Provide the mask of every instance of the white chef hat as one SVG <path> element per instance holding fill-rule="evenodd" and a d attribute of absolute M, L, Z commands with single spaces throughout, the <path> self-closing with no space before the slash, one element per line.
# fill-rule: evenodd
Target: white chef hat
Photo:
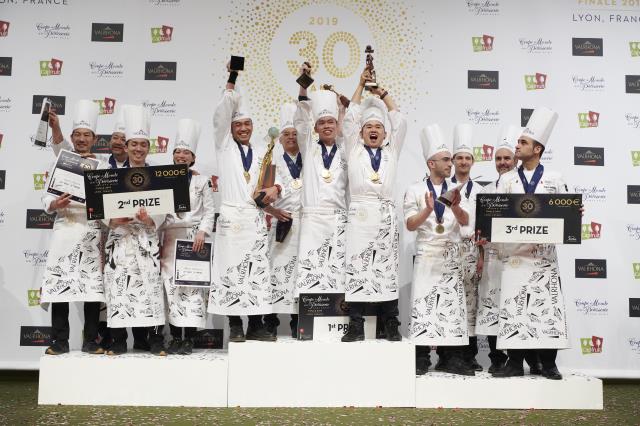
<path fill-rule="evenodd" d="M 473 133 L 471 124 L 467 123 L 462 123 L 455 125 L 454 129 L 453 140 L 453 154 L 454 156 L 459 153 L 467 153 L 473 156 L 472 135 Z"/>
<path fill-rule="evenodd" d="M 507 126 L 509 127 L 504 127 L 501 131 L 501 133 L 496 143 L 494 151 L 494 156 L 498 150 L 503 148 L 509 150 L 513 154 L 515 154 L 515 147 L 517 144 L 518 139 L 522 133 L 523 128 L 518 126 L 512 125 Z"/>
<path fill-rule="evenodd" d="M 150 140 L 150 114 L 149 110 L 142 107 L 142 106 L 131 105 L 124 109 L 125 131 L 126 140 L 138 138 Z"/>
<path fill-rule="evenodd" d="M 379 121 L 387 130 L 388 124 L 388 111 L 386 106 L 383 101 L 378 98 L 373 97 L 369 97 L 363 102 L 362 107 L 362 113 L 360 123 L 362 128 L 367 122 L 372 121 Z"/>
<path fill-rule="evenodd" d="M 295 128 L 294 123 L 294 116 L 297 108 L 296 104 L 292 103 L 285 103 L 281 105 L 280 112 L 280 132 L 282 132 L 286 129 L 291 128 Z"/>
<path fill-rule="evenodd" d="M 252 119 L 250 109 L 245 95 L 243 90 L 237 85 L 236 85 L 234 90 L 238 93 L 238 101 L 232 113 L 232 122 L 235 122 L 248 119 Z"/>
<path fill-rule="evenodd" d="M 95 135 L 97 127 L 97 123 L 99 112 L 99 107 L 97 103 L 91 100 L 82 99 L 76 103 L 74 116 L 73 120 L 72 131 L 81 128 L 91 130 Z"/>
<path fill-rule="evenodd" d="M 127 105 L 125 104 L 120 107 L 118 112 L 116 116 L 116 120 L 114 126 L 113 133 L 125 133 L 126 129 L 124 115 L 124 110 L 132 105 Z"/>
<path fill-rule="evenodd" d="M 201 126 L 199 122 L 191 119 L 180 119 L 178 122 L 178 128 L 174 146 L 174 149 L 186 149 L 190 151 L 195 155 L 197 150 L 201 129 Z"/>
<path fill-rule="evenodd" d="M 551 133 L 558 119 L 558 113 L 557 113 L 546 107 L 538 107 L 532 113 L 526 126 L 520 135 L 521 137 L 526 136 L 543 145 L 546 146 Z"/>
<path fill-rule="evenodd" d="M 310 96 L 312 107 L 312 114 L 314 123 L 317 122 L 320 118 L 327 117 L 331 117 L 337 120 L 338 118 L 338 111 L 337 98 L 334 92 L 326 90 L 319 90 L 310 94 Z"/>
<path fill-rule="evenodd" d="M 438 124 L 431 124 L 422 129 L 420 133 L 420 138 L 424 156 L 426 161 L 430 160 L 435 155 L 442 152 L 447 152 L 451 153 L 451 149 L 447 144 L 444 138 L 442 130 Z"/>

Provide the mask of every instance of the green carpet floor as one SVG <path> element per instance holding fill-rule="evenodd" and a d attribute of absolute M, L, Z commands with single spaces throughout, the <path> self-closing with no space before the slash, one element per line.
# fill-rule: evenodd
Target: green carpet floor
<path fill-rule="evenodd" d="M 194 408 L 51 406 L 37 406 L 37 372 L 0 372 L 0 425 L 62 425 L 73 424 L 106 425 L 118 424 L 131 425 L 231 424 L 238 425 L 323 425 L 341 424 L 362 426 L 387 424 L 406 425 L 455 424 L 501 425 L 524 424 L 530 425 L 549 424 L 614 425 L 640 424 L 640 382 L 626 382 L 614 381 L 606 382 L 604 388 L 604 411 L 574 410 L 490 410 L 468 409 L 358 408 L 326 408 L 300 409 L 280 408 L 276 409 L 224 408 L 216 409 Z M 98 380 L 95 389 L 87 389 L 88 392 L 101 392 Z"/>

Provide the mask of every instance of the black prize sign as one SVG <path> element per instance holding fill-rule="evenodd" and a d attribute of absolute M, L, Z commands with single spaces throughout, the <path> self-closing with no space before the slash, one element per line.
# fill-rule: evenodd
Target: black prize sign
<path fill-rule="evenodd" d="M 582 194 L 478 194 L 476 198 L 476 232 L 488 241 L 510 243 L 536 243 L 581 244 L 581 216 Z"/>
<path fill-rule="evenodd" d="M 32 108 L 32 114 L 41 114 L 42 105 L 44 98 L 48 98 L 51 102 L 51 106 L 55 111 L 59 115 L 65 115 L 66 96 L 40 95 L 33 95 Z"/>
<path fill-rule="evenodd" d="M 123 28 L 124 24 L 120 23 L 92 23 L 91 38 L 91 42 L 123 42 Z"/>
<path fill-rule="evenodd" d="M 166 165 L 145 167 L 110 169 L 105 169 L 85 172 L 84 177 L 87 216 L 88 220 L 134 216 L 140 207 L 145 207 L 150 215 L 174 212 L 180 213 L 190 211 L 188 165 Z"/>
<path fill-rule="evenodd" d="M 499 89 L 499 71 L 490 71 L 472 70 L 468 70 L 468 89 Z"/>
<path fill-rule="evenodd" d="M 166 80 L 175 81 L 177 72 L 177 62 L 158 62 L 146 61 L 145 64 L 145 80 Z"/>
<path fill-rule="evenodd" d="M 572 56 L 603 56 L 603 38 L 572 38 Z"/>
<path fill-rule="evenodd" d="M 20 346 L 49 346 L 53 343 L 52 334 L 53 330 L 52 327 L 46 326 L 20 326 Z"/>

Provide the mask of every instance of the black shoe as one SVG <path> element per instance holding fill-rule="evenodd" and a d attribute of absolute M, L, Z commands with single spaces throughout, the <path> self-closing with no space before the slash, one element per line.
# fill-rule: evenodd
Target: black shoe
<path fill-rule="evenodd" d="M 446 371 L 446 358 L 442 356 L 439 356 L 438 360 L 434 368 L 435 371 L 442 371 L 442 372 Z"/>
<path fill-rule="evenodd" d="M 297 324 L 292 324 L 290 325 L 291 331 L 291 337 L 295 339 L 299 338 L 298 337 L 298 335 Z"/>
<path fill-rule="evenodd" d="M 51 346 L 50 346 L 46 349 L 45 354 L 50 355 L 59 355 L 70 352 L 69 351 L 69 345 L 68 341 L 64 341 L 60 340 L 61 341 L 54 341 Z"/>
<path fill-rule="evenodd" d="M 175 338 L 171 340 L 167 349 L 167 353 L 172 355 L 179 354 L 181 353 L 181 349 L 183 341 L 179 338 Z"/>
<path fill-rule="evenodd" d="M 238 324 L 240 325 L 231 325 L 229 329 L 229 342 L 245 342 L 245 336 L 242 324 Z"/>
<path fill-rule="evenodd" d="M 274 338 L 277 338 L 277 325 L 273 324 L 265 324 L 265 326 L 264 326 L 267 333 L 271 334 Z"/>
<path fill-rule="evenodd" d="M 183 355 L 191 355 L 193 351 L 193 347 L 194 345 L 193 340 L 189 339 L 182 340 L 182 344 L 180 350 L 180 354 Z"/>
<path fill-rule="evenodd" d="M 531 365 L 529 371 L 530 375 L 542 375 L 543 373 L 543 369 L 542 364 L 538 362 L 532 366 Z"/>
<path fill-rule="evenodd" d="M 385 324 L 380 316 L 376 316 L 376 339 L 385 339 L 387 338 L 387 334 Z"/>
<path fill-rule="evenodd" d="M 157 339 L 150 344 L 150 350 L 151 354 L 158 356 L 166 356 L 167 352 L 165 348 L 163 339 Z"/>
<path fill-rule="evenodd" d="M 385 323 L 385 336 L 386 340 L 391 341 L 401 341 L 402 337 L 399 332 L 398 327 L 400 323 L 396 317 L 390 317 Z"/>
<path fill-rule="evenodd" d="M 492 374 L 500 369 L 504 367 L 504 362 L 500 361 L 492 361 L 491 365 L 488 370 L 488 374 Z"/>
<path fill-rule="evenodd" d="M 364 321 L 358 322 L 354 321 L 350 321 L 347 332 L 341 339 L 342 342 L 347 342 L 364 341 Z"/>
<path fill-rule="evenodd" d="M 428 369 L 431 364 L 430 359 L 427 357 L 419 357 L 417 358 L 416 359 L 416 375 L 423 375 L 427 373 Z"/>
<path fill-rule="evenodd" d="M 251 340 L 271 342 L 276 341 L 277 337 L 269 332 L 265 327 L 253 327 L 249 326 L 247 332 L 246 336 L 246 340 Z"/>
<path fill-rule="evenodd" d="M 475 357 L 470 358 L 472 359 L 467 360 L 467 362 L 470 368 L 477 372 L 479 372 L 483 371 L 483 367 L 478 363 Z"/>
<path fill-rule="evenodd" d="M 504 378 L 513 377 L 524 376 L 524 371 L 522 366 L 517 366 L 509 362 L 507 362 L 503 367 L 492 373 L 492 376 L 498 378 Z"/>
<path fill-rule="evenodd" d="M 562 376 L 557 367 L 555 365 L 549 368 L 544 368 L 543 366 L 541 373 L 545 378 L 552 380 L 562 380 Z"/>
<path fill-rule="evenodd" d="M 89 340 L 91 341 L 85 341 L 82 346 L 82 352 L 88 353 L 91 354 L 104 354 L 105 352 L 104 348 L 103 348 L 93 340 Z"/>
<path fill-rule="evenodd" d="M 113 339 L 109 338 L 102 338 L 99 344 L 102 349 L 103 347 L 105 354 L 113 343 Z"/>
<path fill-rule="evenodd" d="M 105 353 L 108 355 L 120 355 L 126 353 L 127 353 L 127 346 L 126 341 L 122 341 L 122 342 L 114 340 L 112 344 L 110 345 L 109 350 Z"/>
<path fill-rule="evenodd" d="M 137 350 L 146 351 L 150 351 L 151 349 L 149 342 L 145 340 L 134 340 L 133 349 Z"/>
<path fill-rule="evenodd" d="M 455 357 L 448 359 L 445 366 L 444 371 L 451 374 L 455 374 L 469 376 L 475 376 L 475 372 L 462 358 L 453 356 Z"/>

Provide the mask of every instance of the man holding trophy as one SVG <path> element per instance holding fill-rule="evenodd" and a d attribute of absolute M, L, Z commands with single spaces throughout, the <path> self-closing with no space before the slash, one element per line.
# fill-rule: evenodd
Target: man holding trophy
<path fill-rule="evenodd" d="M 401 114 L 389 93 L 378 85 L 373 86 L 372 69 L 367 68 L 363 72 L 346 114 L 343 127 L 348 164 L 350 203 L 348 216 L 346 250 L 346 272 L 345 299 L 348 303 L 350 320 L 347 334 L 342 339 L 343 343 L 364 340 L 364 308 L 367 304 L 374 303 L 379 305 L 386 340 L 397 341 L 403 339 L 398 330 L 398 277 L 399 255 L 399 227 L 395 212 L 393 193 L 399 158 L 404 142 L 407 126 L 405 117 Z M 368 83 L 370 92 L 377 97 L 369 97 L 360 106 L 362 93 Z"/>
<path fill-rule="evenodd" d="M 217 222 L 214 263 L 211 290 L 209 298 L 208 312 L 228 316 L 230 329 L 229 342 L 241 342 L 251 340 L 274 341 L 275 337 L 266 331 L 262 321 L 262 316 L 273 312 L 270 276 L 269 243 L 264 211 L 259 207 L 274 203 L 283 187 L 265 180 L 276 179 L 271 161 L 271 151 L 277 134 L 271 135 L 270 150 L 259 144 L 252 143 L 253 125 L 246 101 L 236 89 L 236 79 L 241 68 L 232 61 L 227 66 L 229 76 L 224 93 L 214 112 L 214 139 L 220 179 L 219 188 L 221 195 L 220 215 Z M 249 324 L 245 335 L 241 315 L 249 316 Z"/>

